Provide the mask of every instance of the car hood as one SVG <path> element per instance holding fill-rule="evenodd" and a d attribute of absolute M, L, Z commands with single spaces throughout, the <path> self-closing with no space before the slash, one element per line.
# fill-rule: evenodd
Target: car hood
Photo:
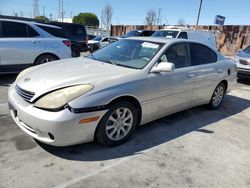
<path fill-rule="evenodd" d="M 79 57 L 81 58 L 68 59 L 52 62 L 35 67 L 19 78 L 16 83 L 19 87 L 25 90 L 35 93 L 34 99 L 41 95 L 50 91 L 69 86 L 73 85 L 84 84 L 93 84 L 95 87 L 99 85 L 104 85 L 108 83 L 112 83 L 111 79 L 112 80 L 118 80 L 122 78 L 126 75 L 134 74 L 137 70 L 114 65 L 94 60 L 87 58 Z"/>

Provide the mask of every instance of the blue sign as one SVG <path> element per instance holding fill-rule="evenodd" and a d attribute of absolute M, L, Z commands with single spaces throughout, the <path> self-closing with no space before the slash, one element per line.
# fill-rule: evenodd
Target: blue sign
<path fill-rule="evenodd" d="M 215 24 L 222 25 L 224 25 L 225 19 L 225 17 L 220 15 L 216 15 L 215 22 Z"/>

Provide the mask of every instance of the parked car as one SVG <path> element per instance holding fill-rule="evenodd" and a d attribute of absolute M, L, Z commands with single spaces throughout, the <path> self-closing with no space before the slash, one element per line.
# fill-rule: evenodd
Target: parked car
<path fill-rule="evenodd" d="M 72 145 L 91 141 L 95 139 L 102 144 L 110 146 L 121 144 L 131 136 L 137 126 L 176 112 L 200 105 L 206 104 L 212 109 L 216 109 L 221 105 L 224 95 L 230 90 L 236 79 L 236 64 L 223 56 L 217 51 L 201 43 L 178 39 L 171 39 L 151 37 L 133 37 L 115 42 L 93 53 L 88 58 L 78 58 L 67 60 L 63 60 L 27 69 L 18 75 L 16 80 L 9 89 L 9 97 L 10 111 L 15 122 L 23 131 L 38 140 L 47 144 L 58 146 Z"/>
<path fill-rule="evenodd" d="M 72 57 L 79 57 L 81 52 L 85 52 L 88 51 L 88 36 L 85 28 L 84 25 L 71 23 L 55 22 L 50 22 L 48 23 L 62 28 L 62 30 L 67 39 L 68 39 L 71 41 L 72 45 L 71 47 L 72 51 Z"/>
<path fill-rule="evenodd" d="M 250 76 L 250 44 L 248 47 L 243 50 L 240 50 L 235 56 L 235 58 L 237 62 L 237 76 L 240 78 L 248 78 L 249 80 Z"/>
<path fill-rule="evenodd" d="M 173 38 L 177 38 L 193 40 L 204 43 L 205 44 L 215 49 L 216 49 L 216 40 L 215 35 L 213 32 L 200 30 L 196 30 L 188 28 L 182 27 L 171 27 L 170 25 L 170 27 L 156 31 L 152 36 L 153 37 L 160 37 Z"/>
<path fill-rule="evenodd" d="M 96 50 L 105 46 L 109 44 L 109 37 L 102 36 L 98 36 L 94 38 L 93 39 L 88 41 L 88 46 L 90 50 L 90 52 L 96 51 Z"/>
<path fill-rule="evenodd" d="M 88 34 L 88 40 L 91 40 L 95 38 L 96 37 L 98 36 L 94 35 Z"/>
<path fill-rule="evenodd" d="M 117 41 L 122 38 L 127 38 L 129 37 L 142 36 L 140 37 L 145 36 L 150 36 L 156 31 L 150 30 L 134 30 L 130 31 L 124 35 L 123 35 L 119 37 L 114 37 L 116 36 L 110 37 L 109 42 L 111 43 Z"/>
<path fill-rule="evenodd" d="M 44 24 L 38 24 L 33 22 L 13 20 L 4 19 L 0 19 L 0 73 L 12 73 L 19 72 L 24 69 L 33 65 L 37 65 L 51 61 L 62 59 L 69 58 L 71 57 L 71 53 L 70 46 L 71 45 L 70 41 L 64 38 L 58 38 L 53 36 L 41 28 L 42 26 L 51 29 L 51 30 L 59 28 L 58 27 Z"/>

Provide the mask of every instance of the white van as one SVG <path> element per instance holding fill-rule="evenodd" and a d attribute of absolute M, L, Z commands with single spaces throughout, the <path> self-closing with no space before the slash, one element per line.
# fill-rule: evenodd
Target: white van
<path fill-rule="evenodd" d="M 162 29 L 155 32 L 152 36 L 153 37 L 160 37 L 173 38 L 177 38 L 188 39 L 201 42 L 211 47 L 212 48 L 216 49 L 216 41 L 215 34 L 211 31 L 195 30 L 190 28 L 180 27 L 167 27 L 164 29 Z"/>

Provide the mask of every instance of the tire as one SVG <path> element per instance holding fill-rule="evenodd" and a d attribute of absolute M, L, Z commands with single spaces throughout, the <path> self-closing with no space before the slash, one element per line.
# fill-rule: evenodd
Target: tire
<path fill-rule="evenodd" d="M 71 53 L 72 57 L 80 57 L 80 50 L 76 47 L 71 47 Z"/>
<path fill-rule="evenodd" d="M 133 133 L 136 127 L 138 120 L 138 115 L 137 110 L 133 104 L 129 102 L 125 101 L 124 101 L 113 104 L 110 108 L 109 111 L 103 116 L 97 127 L 95 138 L 101 145 L 110 146 L 115 146 L 119 145 L 123 143 L 129 139 Z M 116 115 L 119 114 L 121 115 Z"/>
<path fill-rule="evenodd" d="M 225 84 L 221 82 L 221 83 L 218 84 L 215 89 L 208 105 L 210 109 L 214 110 L 219 108 L 222 102 L 226 92 L 226 88 Z"/>
<path fill-rule="evenodd" d="M 40 56 L 35 60 L 34 65 L 38 65 L 46 63 L 52 61 L 58 60 L 58 58 L 56 56 L 48 54 L 45 54 Z"/>

